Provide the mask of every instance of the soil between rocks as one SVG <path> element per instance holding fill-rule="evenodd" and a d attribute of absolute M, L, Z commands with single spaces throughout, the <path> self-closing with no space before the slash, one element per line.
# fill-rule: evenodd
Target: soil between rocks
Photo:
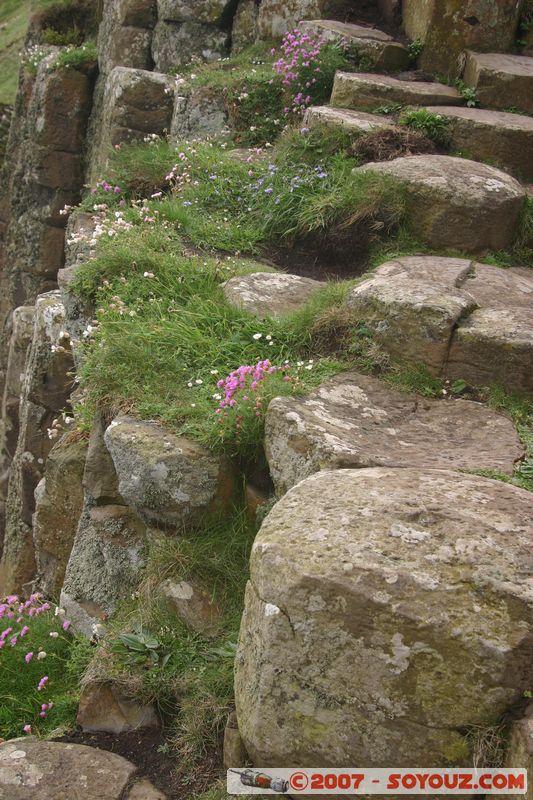
<path fill-rule="evenodd" d="M 221 767 L 216 752 L 206 755 L 204 762 L 190 774 L 179 774 L 177 756 L 168 746 L 164 735 L 160 730 L 140 729 L 141 730 L 120 734 L 100 733 L 86 733 L 80 730 L 72 731 L 56 740 L 62 742 L 89 746 L 120 755 L 138 767 L 140 777 L 146 778 L 156 787 L 165 794 L 168 800 L 185 800 L 206 790 L 220 777 Z"/>

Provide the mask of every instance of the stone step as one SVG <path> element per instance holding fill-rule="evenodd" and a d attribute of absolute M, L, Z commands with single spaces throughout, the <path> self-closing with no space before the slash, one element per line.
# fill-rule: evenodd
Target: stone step
<path fill-rule="evenodd" d="M 86 800 L 164 800 L 166 796 L 145 779 L 136 782 L 137 766 L 119 755 L 88 746 L 63 742 L 38 740 L 35 736 L 7 741 L 0 745 L 0 797 L 12 800 L 56 800 L 82 797 Z"/>
<path fill-rule="evenodd" d="M 344 127 L 349 133 L 360 134 L 367 134 L 379 130 L 390 129 L 394 127 L 394 122 L 386 116 L 348 109 L 335 108 L 331 106 L 314 106 L 307 109 L 304 118 L 303 126 L 324 125 L 335 127 Z"/>
<path fill-rule="evenodd" d="M 412 232 L 420 241 L 433 248 L 454 249 L 468 253 L 482 252 L 488 249 L 499 250 L 508 247 L 516 238 L 526 193 L 523 187 L 505 172 L 478 162 L 450 156 L 432 155 L 420 155 L 398 158 L 388 162 L 372 162 L 355 169 L 356 173 L 372 171 L 391 176 L 405 183 L 410 200 L 410 224 Z"/>
<path fill-rule="evenodd" d="M 523 450 L 511 420 L 477 403 L 465 400 L 434 400 L 396 390 L 380 379 L 353 372 L 337 376 L 306 397 L 277 397 L 270 403 L 267 414 L 265 444 L 270 471 L 278 495 L 282 495 L 306 477 L 323 469 L 382 467 L 421 467 L 445 469 L 492 469 L 512 474 L 515 462 L 523 456 Z"/>
<path fill-rule="evenodd" d="M 465 84 L 476 91 L 478 99 L 482 105 L 504 110 L 514 109 L 528 113 L 533 113 L 533 58 L 503 53 L 477 53 L 469 51 L 467 55 L 464 77 Z"/>
<path fill-rule="evenodd" d="M 503 384 L 508 390 L 533 393 L 533 270 L 526 268 L 505 269 L 466 260 L 432 256 L 417 256 L 395 260 L 382 265 L 367 279 L 353 289 L 347 299 L 347 305 L 356 311 L 359 319 L 373 331 L 374 338 L 393 358 L 425 365 L 431 373 L 454 379 L 461 378 L 473 385 Z"/>
<path fill-rule="evenodd" d="M 400 71 L 408 68 L 410 62 L 409 53 L 406 47 L 391 36 L 376 28 L 330 20 L 301 21 L 299 25 L 300 30 L 333 42 L 346 42 L 351 52 L 355 51 L 356 55 L 368 62 L 371 67 L 377 70 L 388 72 Z"/>
<path fill-rule="evenodd" d="M 375 109 L 383 106 L 400 105 L 463 105 L 463 100 L 457 89 L 440 83 L 400 79 L 371 73 L 353 73 L 340 71 L 336 73 L 331 100 L 331 105 L 340 108 L 368 108 Z"/>
<path fill-rule="evenodd" d="M 531 569 L 533 510 L 531 493 L 503 482 L 447 470 L 429 470 L 421 466 L 415 469 L 349 469 L 318 472 L 298 484 L 275 505 L 264 521 L 251 552 L 250 571 L 235 667 L 236 709 L 244 745 L 254 763 L 323 763 L 409 766 L 418 762 L 443 767 L 453 763 L 470 763 L 473 756 L 472 726 L 489 727 L 511 709 L 531 683 L 531 657 L 524 642 L 533 623 L 533 587 L 527 577 Z M 283 721 L 280 725 L 280 697 L 283 701 Z"/>
<path fill-rule="evenodd" d="M 470 157 L 481 160 L 489 160 L 498 166 L 509 171 L 522 180 L 533 181 L 533 117 L 511 113 L 474 108 L 428 106 L 427 110 L 435 114 L 439 114 L 449 120 L 452 149 L 462 151 Z"/>

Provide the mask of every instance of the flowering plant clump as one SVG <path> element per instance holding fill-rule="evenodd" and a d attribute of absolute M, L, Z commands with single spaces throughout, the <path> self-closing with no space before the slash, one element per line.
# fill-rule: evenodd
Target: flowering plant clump
<path fill-rule="evenodd" d="M 16 595 L 9 595 L 0 605 L 0 659 L 0 736 L 8 738 L 25 733 L 44 733 L 56 727 L 57 722 L 64 719 L 65 704 L 64 689 L 68 656 L 73 640 L 69 632 L 71 625 L 63 610 L 57 607 L 53 608 L 39 593 L 35 593 L 25 600 Z M 59 718 L 54 719 L 55 709 L 58 704 L 60 709 Z"/>
<path fill-rule="evenodd" d="M 284 110 L 285 115 L 302 115 L 311 104 L 328 100 L 336 70 L 347 64 L 346 45 L 343 41 L 337 44 L 329 42 L 323 37 L 314 35 L 296 29 L 284 35 L 281 45 L 281 54 L 272 67 L 280 80 L 288 98 Z M 276 55 L 277 51 L 273 48 L 272 55 Z"/>

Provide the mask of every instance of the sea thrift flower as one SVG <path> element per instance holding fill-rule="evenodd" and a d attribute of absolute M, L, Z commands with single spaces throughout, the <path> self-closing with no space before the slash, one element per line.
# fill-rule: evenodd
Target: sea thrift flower
<path fill-rule="evenodd" d="M 23 726 L 23 729 L 24 733 L 29 734 L 33 733 L 32 732 L 32 728 L 31 725 L 27 724 Z"/>
<path fill-rule="evenodd" d="M 33 656 L 33 652 L 29 651 L 25 656 L 25 662 L 28 663 L 32 660 Z"/>
<path fill-rule="evenodd" d="M 46 685 L 49 680 L 49 676 L 43 676 L 39 682 L 38 686 L 37 687 L 37 691 L 42 691 Z"/>

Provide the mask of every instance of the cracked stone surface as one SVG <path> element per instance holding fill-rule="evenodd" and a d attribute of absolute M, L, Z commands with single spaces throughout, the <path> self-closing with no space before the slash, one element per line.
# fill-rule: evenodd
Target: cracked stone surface
<path fill-rule="evenodd" d="M 17 739 L 0 744 L 0 799 L 7 800 L 70 800 L 81 797 L 85 800 L 127 800 L 146 798 L 165 799 L 148 781 L 143 781 L 145 794 L 138 794 L 137 784 L 132 783 L 138 770 L 133 764 L 116 754 L 87 746 L 45 741 L 32 737 Z"/>
<path fill-rule="evenodd" d="M 462 99 L 460 93 L 454 88 L 439 83 L 402 80 L 383 75 L 371 73 L 354 73 L 340 71 L 336 73 L 331 100 L 331 105 L 336 107 L 351 108 L 375 108 L 385 105 L 397 104 L 408 105 L 462 105 Z"/>
<path fill-rule="evenodd" d="M 277 397 L 270 403 L 266 417 L 265 447 L 271 475 L 279 497 L 303 479 L 316 472 L 326 469 L 378 467 L 419 467 L 449 469 L 492 469 L 512 474 L 515 462 L 525 454 L 511 420 L 475 402 L 464 400 L 436 400 L 398 391 L 379 379 L 349 371 L 334 378 L 306 397 Z"/>
<path fill-rule="evenodd" d="M 299 483 L 282 498 L 267 516 L 254 543 L 236 663 L 236 704 L 240 731 L 251 760 L 269 767 L 281 763 L 341 764 L 446 766 L 471 764 L 471 744 L 463 733 L 473 725 L 489 725 L 521 698 L 533 679 L 533 557 L 533 512 L 530 493 L 499 481 L 445 470 L 375 468 L 319 472 Z"/>
<path fill-rule="evenodd" d="M 533 307 L 510 308 L 500 307 L 479 309 L 461 323 L 456 330 L 450 350 L 446 373 L 451 378 L 460 377 L 474 385 L 483 386 L 496 383 L 503 386 L 508 390 L 533 394 Z"/>
<path fill-rule="evenodd" d="M 400 71 L 409 67 L 410 60 L 407 48 L 379 29 L 331 20 L 313 20 L 300 22 L 299 29 L 332 42 L 347 42 L 350 47 L 357 55 L 371 62 L 373 68 L 387 72 Z"/>
<path fill-rule="evenodd" d="M 250 312 L 261 318 L 269 316 L 278 317 L 296 310 L 306 303 L 314 292 L 325 285 L 311 279 L 289 274 L 279 273 L 253 273 L 248 275 L 231 278 L 223 286 L 225 296 L 229 303 Z"/>
<path fill-rule="evenodd" d="M 395 358 L 410 362 L 423 364 L 434 374 L 443 374 L 451 378 L 461 378 L 475 385 L 501 384 L 518 391 L 532 392 L 533 380 L 533 270 L 523 267 L 505 269 L 469 260 L 431 256 L 415 256 L 386 262 L 350 292 L 346 302 L 372 331 L 376 341 Z"/>
<path fill-rule="evenodd" d="M 479 101 L 485 106 L 504 110 L 514 108 L 529 114 L 533 113 L 533 59 L 527 56 L 513 55 L 506 53 L 482 53 L 468 52 L 465 66 L 464 79 L 466 86 L 475 89 Z"/>
<path fill-rule="evenodd" d="M 372 162 L 356 169 L 356 172 L 374 172 L 391 176 L 404 183 L 409 196 L 410 211 L 409 222 L 413 234 L 421 241 L 434 248 L 454 249 L 473 254 L 488 249 L 499 250 L 511 245 L 517 235 L 526 194 L 524 188 L 513 178 L 501 170 L 470 160 L 451 156 L 431 155 L 420 155 L 398 158 L 388 162 Z"/>

